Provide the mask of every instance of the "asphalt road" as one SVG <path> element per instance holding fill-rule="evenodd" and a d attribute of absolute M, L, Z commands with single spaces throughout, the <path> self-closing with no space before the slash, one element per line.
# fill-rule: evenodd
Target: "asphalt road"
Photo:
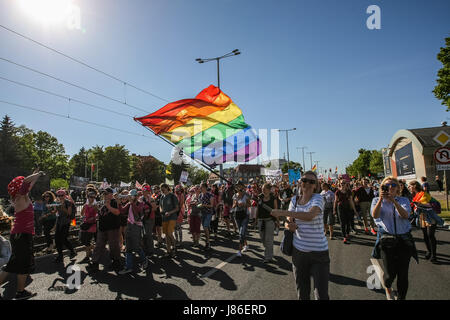
<path fill-rule="evenodd" d="M 136 274 L 118 275 L 106 265 L 100 265 L 100 271 L 90 275 L 86 270 L 86 264 L 80 264 L 81 285 L 78 290 L 65 287 L 66 281 L 73 273 L 67 274 L 67 268 L 82 260 L 85 254 L 80 251 L 75 259 L 71 260 L 66 256 L 63 264 L 53 264 L 53 256 L 39 257 L 36 261 L 36 270 L 27 289 L 38 294 L 32 299 L 47 300 L 145 300 L 151 299 L 192 300 L 297 300 L 290 258 L 283 255 L 279 249 L 282 232 L 275 238 L 275 263 L 267 265 L 263 263 L 264 250 L 259 241 L 259 234 L 250 229 L 249 250 L 240 258 L 235 255 L 238 247 L 238 239 L 235 235 L 232 241 L 226 237 L 223 227 L 219 227 L 219 238 L 212 242 L 212 249 L 208 251 L 190 247 L 191 239 L 186 224 L 183 231 L 183 247 L 175 259 L 162 258 L 162 249 L 157 250 L 158 255 L 152 258 L 147 271 L 136 270 Z M 331 263 L 330 270 L 329 295 L 332 300 L 386 300 L 384 290 L 368 289 L 367 280 L 371 275 L 367 270 L 372 264 L 370 256 L 376 237 L 368 236 L 358 232 L 346 246 L 340 239 L 329 241 Z M 450 275 L 448 267 L 450 263 L 450 229 L 439 229 L 436 234 L 438 241 L 438 256 L 439 264 L 435 265 L 424 259 L 426 251 L 420 230 L 413 232 L 419 254 L 419 265 L 411 259 L 409 288 L 407 299 L 430 300 L 450 299 Z M 12 276 L 10 281 L 3 285 L 3 296 L 9 300 L 14 296 L 15 280 Z M 335 233 L 339 237 L 339 227 Z"/>

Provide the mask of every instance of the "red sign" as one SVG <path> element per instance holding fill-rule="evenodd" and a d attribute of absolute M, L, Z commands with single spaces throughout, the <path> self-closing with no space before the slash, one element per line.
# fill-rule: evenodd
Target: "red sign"
<path fill-rule="evenodd" d="M 434 153 L 434 157 L 435 161 L 439 164 L 450 164 L 450 149 L 446 147 L 440 147 L 442 148 L 438 148 Z"/>

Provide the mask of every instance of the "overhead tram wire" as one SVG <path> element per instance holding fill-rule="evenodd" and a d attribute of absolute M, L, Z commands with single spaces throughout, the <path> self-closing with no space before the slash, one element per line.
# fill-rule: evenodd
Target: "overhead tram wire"
<path fill-rule="evenodd" d="M 25 66 L 10 60 L 2 57 L 0 57 L 0 61 L 1 60 L 28 70 L 39 74 L 53 79 L 66 84 L 77 88 L 88 92 L 99 96 L 112 101 L 122 104 L 143 112 L 148 113 L 148 111 L 143 109 L 127 103 L 105 95 L 86 88 L 80 86 L 64 80 L 58 78 L 43 72 L 37 70 L 30 67 Z"/>
<path fill-rule="evenodd" d="M 79 60 L 61 52 L 46 45 L 42 43 L 15 31 L 1 24 L 0 27 L 12 33 L 32 42 L 54 52 L 84 66 L 104 75 L 125 85 L 125 86 L 129 86 L 137 90 L 147 94 L 161 100 L 167 102 L 171 102 L 166 99 L 160 97 L 146 90 L 140 88 L 126 81 L 120 79 L 103 71 L 91 66 L 86 63 Z"/>
<path fill-rule="evenodd" d="M 74 98 L 68 97 L 52 92 L 26 84 L 0 76 L 0 79 L 6 81 L 22 86 L 38 91 L 51 95 L 64 99 L 66 99 L 70 102 L 75 102 L 98 109 L 115 114 L 133 119 L 133 116 L 119 112 L 115 111 L 99 106 L 88 103 Z"/>
<path fill-rule="evenodd" d="M 96 126 L 113 130 L 142 137 L 158 141 L 162 141 L 161 140 L 142 134 L 142 135 L 137 133 L 112 127 L 93 122 L 68 116 L 69 115 L 64 115 L 56 113 L 49 111 L 42 110 L 34 107 L 26 106 L 8 101 L 5 101 L 0 99 L 0 103 L 2 103 L 34 111 L 59 117 L 85 123 Z"/>

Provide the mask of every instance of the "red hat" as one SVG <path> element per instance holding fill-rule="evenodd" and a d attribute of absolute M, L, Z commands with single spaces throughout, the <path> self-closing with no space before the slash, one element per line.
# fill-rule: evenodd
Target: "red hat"
<path fill-rule="evenodd" d="M 20 176 L 19 176 L 15 178 L 8 184 L 8 192 L 10 196 L 14 198 L 20 189 L 22 185 L 25 178 L 26 177 Z"/>
<path fill-rule="evenodd" d="M 146 191 L 151 192 L 151 187 L 148 185 L 144 185 L 142 189 L 142 191 Z"/>

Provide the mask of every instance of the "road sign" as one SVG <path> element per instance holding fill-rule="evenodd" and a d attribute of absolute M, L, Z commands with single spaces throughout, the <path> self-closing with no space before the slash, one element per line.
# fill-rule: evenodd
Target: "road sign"
<path fill-rule="evenodd" d="M 434 158 L 438 164 L 450 164 L 450 149 L 446 147 L 442 147 L 437 149 L 436 150 L 434 153 Z"/>
<path fill-rule="evenodd" d="M 441 131 L 432 139 L 441 145 L 444 146 L 447 144 L 450 139 L 450 137 L 445 131 Z"/>
<path fill-rule="evenodd" d="M 436 166 L 436 170 L 439 171 L 441 171 L 450 170 L 450 164 L 437 164 Z"/>

